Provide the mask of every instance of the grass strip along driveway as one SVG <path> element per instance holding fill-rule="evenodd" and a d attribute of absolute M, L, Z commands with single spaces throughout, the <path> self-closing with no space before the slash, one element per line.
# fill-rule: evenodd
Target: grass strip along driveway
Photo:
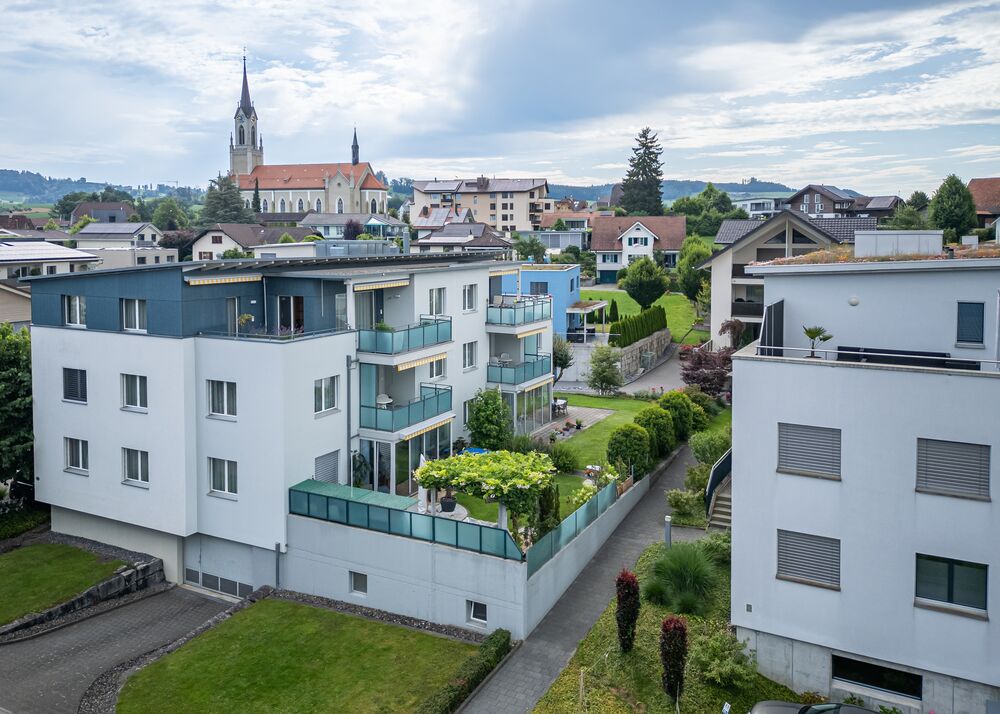
<path fill-rule="evenodd" d="M 671 330 L 672 340 L 677 342 L 684 338 L 683 344 L 700 344 L 708 339 L 708 333 L 704 331 L 693 331 L 687 334 L 697 318 L 693 304 L 681 293 L 670 293 L 660 297 L 654 304 L 663 306 L 666 311 L 668 328 Z M 609 304 L 613 298 L 617 303 L 620 317 L 640 313 L 640 306 L 623 290 L 581 290 L 581 300 L 606 300 Z"/>
<path fill-rule="evenodd" d="M 49 543 L 43 543 L 17 548 L 0 556 L 0 624 L 11 622 L 29 613 L 40 612 L 67 600 L 112 575 L 123 563 L 117 560 L 103 561 L 95 554 L 68 545 Z"/>
<path fill-rule="evenodd" d="M 167 709 L 178 712 L 413 712 L 424 699 L 450 680 L 461 664 L 476 653 L 476 646 L 430 634 L 283 600 L 265 599 L 242 611 L 133 675 L 127 682 L 120 697 L 117 712 L 129 714 Z"/>

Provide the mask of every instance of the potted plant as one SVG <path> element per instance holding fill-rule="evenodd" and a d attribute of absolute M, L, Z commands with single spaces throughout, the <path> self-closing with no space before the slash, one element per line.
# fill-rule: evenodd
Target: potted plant
<path fill-rule="evenodd" d="M 442 513 L 450 513 L 455 511 L 457 500 L 453 494 L 450 487 L 446 489 L 445 495 L 440 498 L 440 508 Z"/>
<path fill-rule="evenodd" d="M 679 351 L 679 358 L 682 360 L 687 360 L 690 356 L 695 346 L 689 344 L 685 344 L 680 346 Z"/>
<path fill-rule="evenodd" d="M 375 330 L 379 332 L 394 332 L 394 328 L 388 324 L 384 322 L 378 322 L 375 326 Z"/>
<path fill-rule="evenodd" d="M 571 428 L 575 425 L 574 424 L 572 421 L 568 420 L 564 423 L 567 428 Z"/>
<path fill-rule="evenodd" d="M 582 419 L 578 418 L 577 418 L 575 422 L 575 426 L 576 430 L 581 430 L 583 425 L 583 423 Z"/>
<path fill-rule="evenodd" d="M 458 454 L 464 451 L 469 445 L 467 441 L 464 437 L 459 437 L 453 441 L 452 448 L 452 454 Z"/>
<path fill-rule="evenodd" d="M 809 358 L 816 358 L 815 349 L 817 341 L 823 343 L 832 339 L 833 335 L 827 332 L 824 327 L 818 326 L 807 327 L 803 326 L 803 331 L 805 335 L 810 341 L 810 353 Z"/>
<path fill-rule="evenodd" d="M 550 434 L 549 439 L 550 443 L 555 443 L 559 435 L 559 431 L 554 431 Z"/>

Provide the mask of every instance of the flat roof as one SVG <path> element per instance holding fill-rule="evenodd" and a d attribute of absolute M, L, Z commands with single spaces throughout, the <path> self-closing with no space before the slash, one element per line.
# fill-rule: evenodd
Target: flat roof
<path fill-rule="evenodd" d="M 292 486 L 291 489 L 302 492 L 313 493 L 371 505 L 400 510 L 406 510 L 417 503 L 417 499 L 350 486 L 311 479 L 306 479 Z"/>
<path fill-rule="evenodd" d="M 977 247 L 967 247 L 957 246 L 952 249 L 954 258 L 946 252 L 931 255 L 905 254 L 878 256 L 854 256 L 851 246 L 839 246 L 831 249 L 815 251 L 801 255 L 746 266 L 746 272 L 756 275 L 810 273 L 808 274 L 913 270 L 941 270 L 1000 269 L 1000 245 L 988 244 Z"/>

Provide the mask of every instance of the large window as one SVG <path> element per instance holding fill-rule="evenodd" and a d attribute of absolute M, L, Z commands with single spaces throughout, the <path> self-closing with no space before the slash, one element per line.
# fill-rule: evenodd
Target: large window
<path fill-rule="evenodd" d="M 983 500 L 990 500 L 990 446 L 986 445 L 917 438 L 917 461 L 916 490 L 921 492 Z"/>
<path fill-rule="evenodd" d="M 463 368 L 472 368 L 476 366 L 477 360 L 477 342 L 468 342 L 463 345 Z"/>
<path fill-rule="evenodd" d="M 840 589 L 840 541 L 834 538 L 778 529 L 777 534 L 777 578 L 834 589 Z"/>
<path fill-rule="evenodd" d="M 841 433 L 840 429 L 782 423 L 778 423 L 778 456 L 777 471 L 786 473 L 839 479 L 841 468 Z"/>
<path fill-rule="evenodd" d="M 429 290 L 429 314 L 434 315 L 441 315 L 445 313 L 445 288 L 435 288 Z"/>
<path fill-rule="evenodd" d="M 969 344 L 980 345 L 984 343 L 984 303 L 978 302 L 957 302 L 957 342 Z"/>
<path fill-rule="evenodd" d="M 72 296 L 68 295 L 63 297 L 64 303 L 64 324 L 69 325 L 83 327 L 86 323 L 86 298 L 83 296 Z"/>
<path fill-rule="evenodd" d="M 87 472 L 89 469 L 89 443 L 85 440 L 74 438 L 64 438 L 65 456 L 65 469 L 78 472 Z"/>
<path fill-rule="evenodd" d="M 476 306 L 477 286 L 476 284 L 468 284 L 463 287 L 463 310 L 469 311 L 474 310 Z"/>
<path fill-rule="evenodd" d="M 445 358 L 440 358 L 429 363 L 429 378 L 433 379 L 444 376 L 445 370 Z"/>
<path fill-rule="evenodd" d="M 122 374 L 122 407 L 128 409 L 141 409 L 145 410 L 148 406 L 147 393 L 147 376 L 128 374 Z"/>
<path fill-rule="evenodd" d="M 143 483 L 148 483 L 149 479 L 148 458 L 148 452 L 141 450 L 129 448 L 122 448 L 123 478 L 127 483 L 129 481 Z"/>
<path fill-rule="evenodd" d="M 339 385 L 339 376 L 333 376 L 320 379 L 314 381 L 314 413 L 321 413 L 337 408 Z"/>
<path fill-rule="evenodd" d="M 921 554 L 916 554 L 916 598 L 941 602 L 982 611 L 987 610 L 987 581 L 988 569 L 987 565 Z"/>
<path fill-rule="evenodd" d="M 209 394 L 209 414 L 215 416 L 224 416 L 233 417 L 237 416 L 237 400 L 236 383 L 216 380 L 208 380 Z"/>
<path fill-rule="evenodd" d="M 916 699 L 922 699 L 922 679 L 920 675 L 849 658 L 837 655 L 832 655 L 832 677 L 836 679 L 899 694 Z"/>
<path fill-rule="evenodd" d="M 146 301 L 139 299 L 122 299 L 123 323 L 123 328 L 127 331 L 145 332 L 147 328 L 146 305 Z"/>
<path fill-rule="evenodd" d="M 212 491 L 236 495 L 238 492 L 237 475 L 237 462 L 228 460 L 209 457 L 210 486 Z"/>
<path fill-rule="evenodd" d="M 63 400 L 85 403 L 87 402 L 87 374 L 86 370 L 71 368 L 63 368 Z"/>

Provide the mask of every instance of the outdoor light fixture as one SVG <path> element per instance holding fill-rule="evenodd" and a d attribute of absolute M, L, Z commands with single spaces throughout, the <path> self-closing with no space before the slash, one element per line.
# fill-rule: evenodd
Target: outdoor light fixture
<path fill-rule="evenodd" d="M 859 298 L 856 296 L 851 296 L 848 300 L 848 304 L 853 307 L 858 305 L 860 302 Z"/>

